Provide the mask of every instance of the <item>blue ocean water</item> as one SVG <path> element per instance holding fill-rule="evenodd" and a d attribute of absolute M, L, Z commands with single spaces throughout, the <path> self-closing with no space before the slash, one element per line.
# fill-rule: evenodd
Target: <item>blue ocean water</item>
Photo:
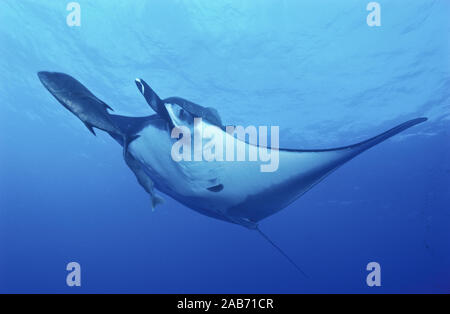
<path fill-rule="evenodd" d="M 378 1 L 381 7 L 381 27 L 367 26 L 367 1 L 224 0 L 78 1 L 81 8 L 81 27 L 69 27 L 66 22 L 68 1 L 2 0 L 0 8 L 0 292 L 63 292 L 243 293 L 354 292 L 358 293 L 401 292 L 450 292 L 450 41 L 449 0 Z M 143 77 L 163 97 L 177 95 L 218 110 L 226 125 L 279 125 L 281 146 L 293 148 L 326 148 L 356 143 L 412 118 L 426 116 L 430 120 L 375 147 L 349 162 L 289 207 L 263 221 L 260 226 L 310 275 L 306 280 L 256 232 L 205 217 L 165 196 L 165 204 L 152 212 L 149 199 L 123 161 L 120 146 L 100 130 L 95 138 L 78 120 L 54 100 L 37 79 L 36 72 L 43 70 L 65 72 L 75 77 L 120 114 L 135 116 L 153 114 L 134 84 L 135 77 Z M 82 287 L 66 286 L 66 264 L 75 261 L 82 265 Z M 382 266 L 382 287 L 366 286 L 366 264 L 375 261 Z"/>

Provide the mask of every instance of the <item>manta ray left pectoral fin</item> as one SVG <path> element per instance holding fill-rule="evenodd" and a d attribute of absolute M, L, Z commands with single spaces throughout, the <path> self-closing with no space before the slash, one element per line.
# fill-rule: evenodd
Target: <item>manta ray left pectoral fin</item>
<path fill-rule="evenodd" d="M 94 130 L 92 125 L 88 123 L 83 121 L 83 123 L 94 136 L 96 136 L 96 134 Z"/>
<path fill-rule="evenodd" d="M 133 142 L 135 140 L 141 136 L 139 135 L 125 135 L 123 139 L 123 154 L 125 159 L 128 152 L 128 148 L 132 141 Z"/>
<path fill-rule="evenodd" d="M 152 211 L 159 204 L 163 204 L 163 199 L 158 196 L 154 194 L 154 184 L 153 182 L 142 166 L 140 162 L 133 158 L 133 156 L 127 152 L 123 155 L 126 163 L 135 175 L 138 182 L 150 196 L 151 200 L 151 205 Z"/>

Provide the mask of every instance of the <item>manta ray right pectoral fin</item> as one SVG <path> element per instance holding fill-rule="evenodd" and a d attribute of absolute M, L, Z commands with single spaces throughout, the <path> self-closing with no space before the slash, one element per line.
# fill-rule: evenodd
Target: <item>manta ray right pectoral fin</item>
<path fill-rule="evenodd" d="M 311 168 L 306 171 L 304 176 L 300 175 L 297 180 L 300 182 L 307 182 L 306 185 L 299 184 L 300 189 L 295 196 L 295 190 L 291 196 L 294 199 L 302 194 L 329 174 L 343 164 L 349 160 L 370 148 L 407 129 L 413 126 L 426 121 L 426 118 L 419 118 L 405 122 L 379 135 L 362 142 L 344 147 L 331 149 L 317 150 L 281 150 L 287 153 L 291 152 L 300 155 L 303 154 L 316 154 L 311 156 L 315 157 L 317 163 L 312 163 Z M 302 269 L 277 245 L 264 233 L 260 230 L 257 223 L 255 229 L 297 269 L 304 277 L 309 278 Z M 255 212 L 254 210 L 247 212 L 246 218 L 256 222 L 274 213 L 276 211 L 262 211 L 258 207 Z"/>
<path fill-rule="evenodd" d="M 342 154 L 353 155 L 357 155 L 362 152 L 382 142 L 399 133 L 416 125 L 424 122 L 428 120 L 427 118 L 416 118 L 403 123 L 387 131 L 369 139 L 359 143 L 342 147 L 326 149 L 308 150 L 284 149 L 280 149 L 280 151 L 299 152 L 299 153 L 310 152 L 322 153 L 323 152 L 342 152 Z"/>
<path fill-rule="evenodd" d="M 265 218 L 270 216 L 281 210 L 301 196 L 348 161 L 374 146 L 407 129 L 427 120 L 426 118 L 418 118 L 403 123 L 387 131 L 360 143 L 337 148 L 312 150 L 279 149 L 279 155 L 280 169 L 274 175 L 278 173 L 282 176 L 283 170 L 287 178 L 276 184 L 271 184 L 269 189 L 264 190 L 265 195 L 264 201 L 255 207 L 251 201 L 247 201 L 240 205 L 228 210 L 229 215 L 245 218 L 255 222 L 258 222 Z"/>

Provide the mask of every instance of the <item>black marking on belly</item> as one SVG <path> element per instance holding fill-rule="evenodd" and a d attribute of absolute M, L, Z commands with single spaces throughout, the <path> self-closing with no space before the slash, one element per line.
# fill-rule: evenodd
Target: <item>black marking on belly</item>
<path fill-rule="evenodd" d="M 209 191 L 216 192 L 221 192 L 219 191 L 223 190 L 224 186 L 221 184 L 207 188 Z"/>

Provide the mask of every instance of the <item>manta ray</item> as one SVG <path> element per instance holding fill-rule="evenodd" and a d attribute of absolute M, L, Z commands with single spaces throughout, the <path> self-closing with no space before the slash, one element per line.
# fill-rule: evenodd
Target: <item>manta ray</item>
<path fill-rule="evenodd" d="M 356 144 L 331 149 L 288 149 L 269 147 L 263 147 L 278 154 L 279 164 L 277 171 L 271 172 L 260 172 L 262 161 L 176 161 L 172 158 L 171 150 L 177 139 L 172 136 L 172 132 L 175 128 L 184 127 L 194 132 L 207 129 L 210 135 L 203 146 L 207 148 L 213 139 L 224 138 L 242 144 L 247 152 L 259 145 L 228 134 L 217 109 L 204 107 L 179 97 L 161 99 L 143 79 L 136 79 L 135 84 L 155 114 L 136 118 L 109 113 L 114 110 L 97 97 L 76 79 L 67 74 L 54 72 L 39 72 L 38 77 L 47 90 L 67 109 L 80 119 L 95 136 L 94 128 L 105 131 L 122 146 L 124 160 L 136 177 L 138 182 L 150 196 L 152 209 L 163 201 L 156 193 L 156 189 L 203 215 L 256 230 L 278 250 L 301 272 L 306 275 L 289 257 L 259 229 L 259 222 L 288 206 L 334 171 L 359 154 L 401 132 L 428 119 L 419 118 L 408 121 L 372 138 Z M 201 123 L 194 124 L 195 118 L 201 118 Z"/>

